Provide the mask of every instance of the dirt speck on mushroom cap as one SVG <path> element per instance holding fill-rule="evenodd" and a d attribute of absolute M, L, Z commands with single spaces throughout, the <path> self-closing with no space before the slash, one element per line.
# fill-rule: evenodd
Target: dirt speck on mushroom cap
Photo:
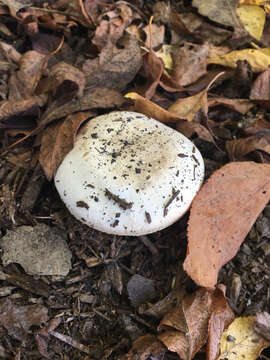
<path fill-rule="evenodd" d="M 100 231 L 121 235 L 140 235 L 154 232 L 166 227 L 178 220 L 188 209 L 203 180 L 204 172 L 204 164 L 201 155 L 192 142 L 178 132 L 144 115 L 133 112 L 113 112 L 93 119 L 87 123 L 77 137 L 73 150 L 65 157 L 55 176 L 55 184 L 62 199 L 72 214 L 81 221 Z M 85 207 L 78 205 L 84 203 Z"/>

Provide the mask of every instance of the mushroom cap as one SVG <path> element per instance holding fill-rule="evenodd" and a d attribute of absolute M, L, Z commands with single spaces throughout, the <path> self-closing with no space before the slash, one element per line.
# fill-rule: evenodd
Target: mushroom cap
<path fill-rule="evenodd" d="M 73 149 L 66 156 L 57 171 L 55 177 L 55 184 L 60 196 L 71 213 L 80 221 L 100 231 L 111 234 L 135 236 L 152 233 L 167 227 L 175 222 L 187 211 L 203 180 L 204 174 L 204 164 L 201 154 L 190 140 L 175 130 L 151 118 L 137 112 L 116 111 L 90 120 L 77 135 Z"/>

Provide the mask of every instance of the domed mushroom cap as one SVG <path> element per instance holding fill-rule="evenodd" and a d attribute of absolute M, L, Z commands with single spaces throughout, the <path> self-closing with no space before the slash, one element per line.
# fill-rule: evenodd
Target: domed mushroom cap
<path fill-rule="evenodd" d="M 141 235 L 151 233 L 163 229 L 177 221 L 188 209 L 202 183 L 204 175 L 204 164 L 201 154 L 191 141 L 180 133 L 145 115 L 133 112 L 119 111 L 97 117 L 89 121 L 80 132 L 77 137 L 73 148 L 64 159 L 57 171 L 55 178 L 55 185 L 63 201 L 69 210 L 76 218 L 89 226 L 106 233 L 121 235 Z"/>

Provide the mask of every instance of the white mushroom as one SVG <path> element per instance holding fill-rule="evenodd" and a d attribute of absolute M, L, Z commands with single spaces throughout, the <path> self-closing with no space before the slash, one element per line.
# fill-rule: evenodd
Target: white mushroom
<path fill-rule="evenodd" d="M 135 236 L 151 233 L 167 227 L 175 222 L 187 211 L 203 180 L 204 174 L 204 164 L 201 154 L 191 141 L 175 130 L 145 115 L 134 112 L 119 111 L 96 117 L 87 123 L 77 136 L 74 147 L 66 156 L 57 171 L 55 178 L 55 185 L 63 201 L 71 213 L 79 220 L 93 228 L 111 234 Z"/>

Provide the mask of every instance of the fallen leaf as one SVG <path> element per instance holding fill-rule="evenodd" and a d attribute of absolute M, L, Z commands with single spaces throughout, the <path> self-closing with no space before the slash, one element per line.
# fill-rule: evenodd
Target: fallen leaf
<path fill-rule="evenodd" d="M 186 360 L 192 359 L 194 356 L 206 342 L 208 334 L 208 322 L 212 311 L 213 293 L 205 289 L 199 289 L 198 291 L 191 295 L 184 298 L 181 304 L 165 316 L 162 320 L 158 328 L 159 331 L 166 330 L 157 337 L 163 342 L 169 350 L 177 353 L 181 359 Z"/>
<path fill-rule="evenodd" d="M 162 25 L 160 26 L 156 24 L 152 24 L 150 30 L 150 25 L 146 25 L 143 29 L 146 35 L 145 45 L 148 49 L 149 48 L 151 47 L 150 38 L 150 31 L 152 31 L 152 48 L 154 49 L 158 47 L 164 43 L 165 29 L 164 25 Z"/>
<path fill-rule="evenodd" d="M 22 55 L 19 61 L 19 70 L 11 74 L 9 81 L 9 93 L 8 100 L 16 102 L 14 101 L 26 100 L 31 97 L 35 95 L 35 91 L 38 83 L 42 75 L 43 70 L 46 68 L 48 59 L 46 56 L 35 51 L 28 51 Z"/>
<path fill-rule="evenodd" d="M 213 309 L 209 321 L 208 330 L 209 336 L 208 334 L 207 349 L 207 360 L 216 360 L 218 356 L 219 352 L 219 348 L 222 334 L 225 328 L 227 328 L 234 318 L 234 314 L 228 304 L 226 300 L 226 295 L 225 297 L 226 290 L 224 286 L 220 284 L 213 294 Z"/>
<path fill-rule="evenodd" d="M 74 139 L 81 124 L 85 121 L 90 117 L 96 114 L 89 112 L 79 112 L 74 114 L 69 115 L 66 119 L 55 124 L 52 124 L 45 129 L 42 134 L 41 146 L 40 151 L 39 160 L 49 182 L 53 177 L 57 169 L 61 163 L 66 154 L 73 148 Z"/>
<path fill-rule="evenodd" d="M 187 273 L 198 285 L 211 288 L 215 287 L 219 270 L 222 266 L 234 257 L 258 216 L 264 208 L 270 198 L 270 165 L 251 162 L 237 162 L 227 164 L 215 172 L 201 189 L 193 202 L 191 209 L 188 227 L 188 246 L 187 255 L 184 264 L 184 268 Z"/>
<path fill-rule="evenodd" d="M 187 137 L 190 138 L 192 135 L 197 134 L 199 138 L 209 142 L 215 144 L 215 141 L 212 135 L 208 129 L 204 126 L 196 122 L 191 122 L 184 120 L 180 120 L 182 121 L 177 122 L 176 127 L 177 130 Z"/>
<path fill-rule="evenodd" d="M 82 97 L 85 87 L 86 80 L 83 72 L 74 66 L 71 65 L 64 62 L 59 62 L 51 68 L 49 73 L 50 89 L 54 97 L 68 97 L 71 99 L 75 96 Z"/>
<path fill-rule="evenodd" d="M 137 339 L 133 342 L 131 350 L 126 354 L 119 359 L 122 360 L 148 360 L 150 355 L 152 358 L 161 359 L 163 358 L 166 351 L 166 349 L 164 345 L 153 335 L 148 334 L 143 336 L 142 336 Z"/>
<path fill-rule="evenodd" d="M 110 89 L 97 87 L 91 91 L 88 91 L 79 99 L 76 98 L 69 102 L 60 106 L 57 101 L 54 102 L 48 106 L 41 119 L 39 125 L 39 129 L 44 127 L 53 121 L 69 115 L 76 112 L 89 110 L 101 108 L 102 109 L 114 108 L 121 105 L 124 101 L 123 96 L 117 91 Z M 1 107 L 0 109 L 0 121 L 1 119 Z"/>
<path fill-rule="evenodd" d="M 28 332 L 31 326 L 39 326 L 48 320 L 47 313 L 47 308 L 41 305 L 33 305 L 19 306 L 11 302 L 11 300 L 7 298 L 8 299 L 0 299 L 0 324 L 7 330 L 9 335 L 19 340 L 24 342 L 26 338 Z"/>
<path fill-rule="evenodd" d="M 21 0 L 23 1 L 15 0 L 1 0 L 1 2 L 7 6 L 8 6 L 10 13 L 12 17 L 17 18 L 17 12 L 32 5 L 31 1 L 27 1 Z"/>
<path fill-rule="evenodd" d="M 92 28 L 94 24 L 92 19 L 86 10 L 85 7 L 84 3 L 81 1 L 63 1 L 59 0 L 61 1 L 56 1 L 52 4 L 53 9 L 58 10 L 62 11 L 61 12 L 60 14 L 54 14 L 54 17 L 59 16 L 64 16 L 61 14 L 64 14 L 65 19 L 65 23 L 67 17 L 70 17 L 81 24 L 83 26 L 87 28 Z"/>
<path fill-rule="evenodd" d="M 190 121 L 193 121 L 196 114 L 199 110 L 203 108 L 203 109 L 207 108 L 207 92 L 208 91 L 204 90 L 199 93 L 193 96 L 178 99 L 177 101 L 168 108 L 168 111 L 173 113 L 180 117 L 182 119 Z"/>
<path fill-rule="evenodd" d="M 238 5 L 238 0 L 220 0 L 218 3 L 214 0 L 193 0 L 192 3 L 193 6 L 198 8 L 199 13 L 204 16 L 206 16 L 211 20 L 227 26 L 238 27 L 240 22 L 239 18 L 238 18 L 236 10 Z"/>
<path fill-rule="evenodd" d="M 208 44 L 199 45 L 186 42 L 183 47 L 172 48 L 172 62 L 173 60 L 172 78 L 178 83 L 182 86 L 186 86 L 192 84 L 202 76 L 206 74 L 207 70 L 207 63 L 209 48 Z"/>
<path fill-rule="evenodd" d="M 254 324 L 254 328 L 255 332 L 262 336 L 264 339 L 270 342 L 270 314 L 266 312 L 261 312 L 263 313 L 258 313 L 256 316 L 256 320 Z"/>
<path fill-rule="evenodd" d="M 125 4 L 116 4 L 116 8 L 101 14 L 102 18 L 95 30 L 95 35 L 92 40 L 93 44 L 97 45 L 97 48 L 102 49 L 109 45 L 114 44 L 122 37 L 125 30 L 132 20 L 132 11 L 130 7 Z"/>
<path fill-rule="evenodd" d="M 135 102 L 134 106 L 136 106 L 134 110 L 140 113 L 142 113 L 159 121 L 165 123 L 171 123 L 179 121 L 181 118 L 174 114 L 164 109 L 160 106 L 151 101 L 136 93 L 126 93 L 125 97 L 133 99 Z"/>
<path fill-rule="evenodd" d="M 237 13 L 246 30 L 247 30 L 249 34 L 253 36 L 255 39 L 260 40 L 263 32 L 265 21 L 266 15 L 264 11 L 261 7 L 252 5 L 243 5 L 237 8 Z"/>
<path fill-rule="evenodd" d="M 46 104 L 47 100 L 47 96 L 46 94 L 42 94 L 38 96 L 32 96 L 25 100 L 11 101 L 13 100 L 3 101 L 0 106 L 0 122 L 4 122 L 6 123 L 16 117 L 21 117 L 29 115 L 38 115 L 40 107 L 44 106 Z M 20 119 L 21 121 L 22 123 L 22 119 Z"/>
<path fill-rule="evenodd" d="M 270 69 L 266 69 L 268 70 L 263 71 L 256 79 L 253 84 L 251 89 L 250 96 L 249 96 L 251 100 L 255 100 L 257 101 L 264 106 L 268 108 L 270 107 Z"/>
<path fill-rule="evenodd" d="M 208 64 L 217 64 L 233 68 L 237 68 L 237 62 L 240 60 L 245 60 L 251 65 L 252 71 L 257 72 L 261 72 L 265 70 L 269 67 L 270 63 L 270 48 L 265 48 L 261 49 L 246 49 L 242 50 L 232 51 L 226 54 L 216 57 L 209 58 Z"/>
<path fill-rule="evenodd" d="M 255 316 L 251 316 L 245 317 L 236 318 L 233 322 L 223 334 L 222 337 L 220 349 L 220 355 L 217 360 L 238 360 L 243 359 L 250 360 L 254 360 L 258 358 L 262 350 L 270 345 L 270 342 L 265 340 L 259 335 L 255 332 L 253 327 L 255 322 L 256 318 Z"/>
<path fill-rule="evenodd" d="M 247 154 L 256 150 L 260 150 L 270 154 L 270 131 L 265 131 L 263 132 L 259 132 L 256 134 L 243 139 L 237 139 L 229 141 L 226 142 L 226 148 L 229 154 L 230 158 L 231 159 L 235 161 L 236 160 L 240 160 Z"/>
<path fill-rule="evenodd" d="M 143 57 L 143 68 L 146 75 L 147 83 L 145 86 L 145 96 L 147 99 L 151 99 L 154 94 L 159 83 L 164 70 L 164 64 L 161 58 L 156 55 L 154 51 L 150 49 L 148 53 L 146 53 Z"/>
<path fill-rule="evenodd" d="M 208 106 L 211 107 L 215 106 L 222 105 L 229 108 L 234 110 L 242 114 L 246 114 L 254 105 L 252 102 L 246 99 L 233 99 L 223 98 L 213 97 L 208 99 Z"/>
<path fill-rule="evenodd" d="M 105 87 L 121 91 L 126 87 L 129 82 L 131 82 L 141 67 L 142 61 L 140 48 L 137 39 L 131 36 L 125 36 L 122 42 L 123 44 L 123 48 L 119 48 L 115 46 L 103 49 L 98 58 L 91 60 L 86 60 L 83 65 L 82 69 L 86 77 L 86 87 L 88 88 Z"/>

